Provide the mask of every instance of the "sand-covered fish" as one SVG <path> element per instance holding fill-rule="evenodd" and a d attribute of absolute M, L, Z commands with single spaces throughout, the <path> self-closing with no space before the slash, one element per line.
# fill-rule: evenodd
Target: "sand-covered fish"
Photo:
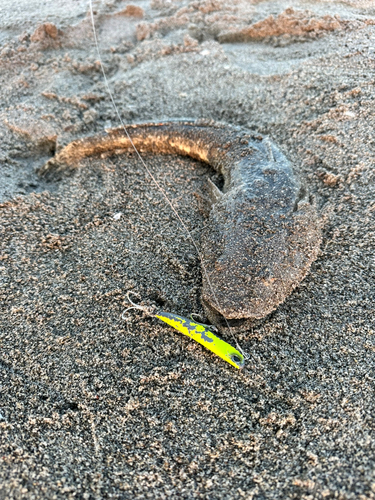
<path fill-rule="evenodd" d="M 217 326 L 226 328 L 226 318 L 231 326 L 244 327 L 251 320 L 262 318 L 267 315 L 283 302 L 304 277 L 317 255 L 321 240 L 321 229 L 318 215 L 313 201 L 294 174 L 290 163 L 279 149 L 268 139 L 249 131 L 209 121 L 172 121 L 168 122 L 137 124 L 127 126 L 128 133 L 139 152 L 153 152 L 157 154 L 176 154 L 188 156 L 209 164 L 224 177 L 224 185 L 222 191 L 210 181 L 212 203 L 208 221 L 201 237 L 201 260 L 206 271 L 203 275 L 202 302 L 208 317 Z M 96 136 L 85 138 L 72 142 L 66 146 L 40 170 L 41 174 L 60 169 L 77 166 L 83 158 L 121 149 L 132 149 L 131 143 L 123 128 L 117 128 Z"/>

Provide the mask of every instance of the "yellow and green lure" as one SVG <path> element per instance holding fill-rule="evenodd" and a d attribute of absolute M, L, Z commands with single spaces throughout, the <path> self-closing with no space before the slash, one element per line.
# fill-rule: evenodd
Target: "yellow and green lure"
<path fill-rule="evenodd" d="M 149 315 L 157 318 L 171 326 L 185 335 L 193 339 L 239 370 L 244 366 L 245 362 L 243 354 L 226 342 L 214 334 L 207 326 L 178 315 L 166 312 L 155 312 L 155 309 L 134 303 L 130 297 L 130 293 L 139 298 L 137 292 L 127 291 L 127 298 L 131 306 L 124 310 L 121 317 L 125 320 L 127 312 L 132 309 L 138 309 Z"/>
<path fill-rule="evenodd" d="M 239 351 L 223 340 L 218 337 L 213 333 L 204 325 L 197 323 L 186 318 L 175 314 L 164 312 L 156 312 L 154 316 L 199 343 L 236 368 L 240 369 L 245 365 L 244 356 Z"/>

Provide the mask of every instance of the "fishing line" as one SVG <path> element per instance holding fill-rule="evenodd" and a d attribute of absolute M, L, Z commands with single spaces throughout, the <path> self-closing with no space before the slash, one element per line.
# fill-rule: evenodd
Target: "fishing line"
<path fill-rule="evenodd" d="M 92 0 L 89 0 L 91 18 L 94 40 L 105 85 L 107 91 L 118 119 L 130 143 L 136 154 L 150 178 L 164 198 L 185 232 L 187 234 L 193 245 L 201 263 L 201 266 L 215 302 L 219 309 L 220 306 L 210 280 L 201 255 L 192 235 L 170 200 L 162 187 L 158 182 L 146 164 L 133 142 L 121 117 L 110 88 L 102 60 L 97 35 L 94 18 Z M 247 360 L 250 356 L 241 349 L 231 329 L 227 319 L 223 316 L 231 336 L 235 343 L 237 348 Z"/>

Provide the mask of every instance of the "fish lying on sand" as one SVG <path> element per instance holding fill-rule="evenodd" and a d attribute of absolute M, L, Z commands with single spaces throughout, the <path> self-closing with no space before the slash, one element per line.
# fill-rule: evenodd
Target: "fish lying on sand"
<path fill-rule="evenodd" d="M 236 329 L 244 328 L 256 319 L 265 317 L 284 301 L 306 275 L 312 262 L 316 259 L 321 241 L 321 224 L 313 201 L 293 172 L 289 161 L 271 141 L 253 132 L 211 121 L 173 121 L 167 122 L 127 125 L 127 131 L 138 151 L 160 154 L 176 154 L 188 156 L 209 164 L 224 177 L 224 186 L 221 190 L 209 180 L 212 203 L 208 221 L 201 236 L 201 260 L 204 267 L 202 291 L 202 303 L 209 320 L 223 329 L 229 324 Z M 77 166 L 83 158 L 122 149 L 129 150 L 133 147 L 123 128 L 117 128 L 98 135 L 77 140 L 67 145 L 40 169 L 40 174 Z"/>

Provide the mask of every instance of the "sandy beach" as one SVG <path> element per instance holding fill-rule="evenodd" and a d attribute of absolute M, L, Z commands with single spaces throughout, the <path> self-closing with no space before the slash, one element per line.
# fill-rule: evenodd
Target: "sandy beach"
<path fill-rule="evenodd" d="M 374 308 L 375 282 L 375 7 L 373 1 L 151 0 L 94 2 L 95 21 L 102 59 L 118 109 L 125 124 L 177 118 L 212 119 L 268 135 L 290 160 L 314 197 L 322 219 L 323 237 L 320 253 L 303 282 L 278 309 L 248 330 L 235 334 L 240 346 L 251 355 L 243 370 L 237 370 L 183 335 L 138 311 L 129 311 L 129 321 L 121 319 L 129 289 L 140 294 L 144 302 L 181 315 L 204 314 L 200 300 L 202 278 L 198 255 L 134 153 L 124 153 L 86 159 L 79 170 L 42 179 L 36 171 L 69 142 L 119 125 L 103 81 L 86 1 L 4 1 L 0 7 L 0 450 L 0 499 L 299 499 L 375 500 Z M 197 240 L 207 220 L 207 177 L 216 178 L 209 166 L 188 158 L 146 154 L 143 158 Z"/>

